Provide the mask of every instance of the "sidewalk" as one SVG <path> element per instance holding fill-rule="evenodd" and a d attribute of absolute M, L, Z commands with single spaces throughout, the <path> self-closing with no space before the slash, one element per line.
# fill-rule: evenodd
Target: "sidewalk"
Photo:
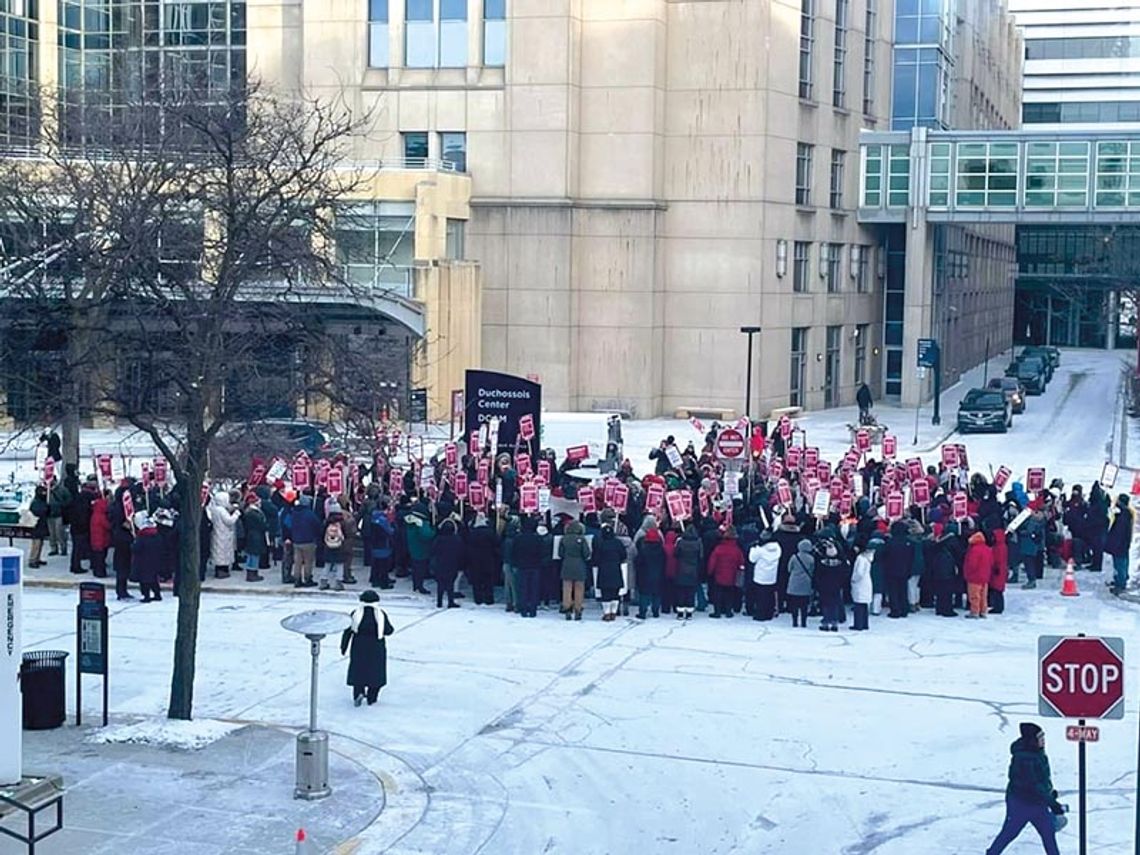
<path fill-rule="evenodd" d="M 167 723 L 143 724 L 158 737 L 159 744 L 97 744 L 102 737 L 124 738 L 133 732 L 114 720 L 110 728 L 64 726 L 56 730 L 24 733 L 24 764 L 27 774 L 61 774 L 67 791 L 64 803 L 64 828 L 36 847 L 42 855 L 273 855 L 293 852 L 296 831 L 303 827 L 313 844 L 312 853 L 329 851 L 364 831 L 385 807 L 385 792 L 375 774 L 334 750 L 330 752 L 331 797 L 312 803 L 293 799 L 295 739 L 290 732 L 261 726 L 243 726 L 195 751 L 161 744 Z M 7 837 L 0 839 L 0 855 L 13 855 L 26 850 Z M 197 721 L 185 724 L 187 736 L 205 728 Z"/>

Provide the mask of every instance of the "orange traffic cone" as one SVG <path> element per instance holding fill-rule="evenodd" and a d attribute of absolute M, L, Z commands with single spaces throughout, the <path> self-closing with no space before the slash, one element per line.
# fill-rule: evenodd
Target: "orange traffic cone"
<path fill-rule="evenodd" d="M 304 829 L 300 828 L 296 833 L 296 840 L 295 855 L 308 855 L 313 851 L 311 844 Z"/>
<path fill-rule="evenodd" d="M 1076 579 L 1072 560 L 1070 560 L 1067 565 L 1064 573 L 1061 591 L 1061 596 L 1071 596 L 1075 597 L 1080 595 Z"/>

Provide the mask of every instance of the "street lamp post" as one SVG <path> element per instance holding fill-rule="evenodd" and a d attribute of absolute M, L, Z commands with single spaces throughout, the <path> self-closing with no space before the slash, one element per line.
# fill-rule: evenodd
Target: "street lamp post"
<path fill-rule="evenodd" d="M 750 418 L 751 412 L 751 392 L 753 357 L 753 336 L 761 332 L 761 326 L 741 326 L 740 332 L 747 335 L 748 339 L 747 350 L 746 391 L 746 399 L 744 411 L 746 416 Z"/>

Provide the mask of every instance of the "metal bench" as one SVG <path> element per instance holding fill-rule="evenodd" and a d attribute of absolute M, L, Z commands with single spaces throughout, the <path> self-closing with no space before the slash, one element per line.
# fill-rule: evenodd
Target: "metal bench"
<path fill-rule="evenodd" d="M 12 838 L 26 845 L 28 855 L 35 855 L 36 844 L 63 828 L 63 800 L 65 793 L 62 777 L 54 776 L 25 776 L 19 785 L 0 788 L 0 833 Z M 55 806 L 55 819 L 53 827 L 37 832 L 36 824 L 39 813 Z M 22 815 L 26 818 L 27 826 L 26 835 L 3 826 L 10 817 Z"/>

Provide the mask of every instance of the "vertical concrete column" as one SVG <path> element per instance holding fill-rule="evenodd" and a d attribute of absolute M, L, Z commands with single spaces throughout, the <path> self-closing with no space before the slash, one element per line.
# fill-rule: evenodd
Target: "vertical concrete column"
<path fill-rule="evenodd" d="M 1115 349 L 1119 319 L 1119 296 L 1117 290 L 1107 292 L 1106 350 L 1111 350 Z"/>
<path fill-rule="evenodd" d="M 903 406 L 915 406 L 926 399 L 932 386 L 932 371 L 924 381 L 918 379 L 916 366 L 918 339 L 933 337 L 934 302 L 933 283 L 935 265 L 933 232 L 926 219 L 926 154 L 927 142 L 925 128 L 912 129 L 910 148 L 910 181 L 908 215 L 906 226 L 906 254 L 904 281 L 904 319 L 902 385 L 901 402 Z M 945 354 L 945 342 L 940 343 Z"/>

